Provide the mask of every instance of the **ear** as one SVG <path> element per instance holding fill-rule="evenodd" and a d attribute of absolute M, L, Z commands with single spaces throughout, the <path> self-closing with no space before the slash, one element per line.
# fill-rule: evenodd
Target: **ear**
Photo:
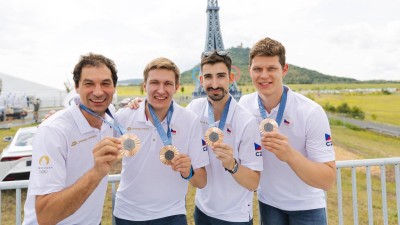
<path fill-rule="evenodd" d="M 289 65 L 287 64 L 285 64 L 285 66 L 283 68 L 282 78 L 285 77 L 289 69 Z"/>
<path fill-rule="evenodd" d="M 175 94 L 178 90 L 180 86 L 180 84 L 179 83 L 175 85 L 175 92 L 174 92 Z"/>
<path fill-rule="evenodd" d="M 235 81 L 235 77 L 234 73 L 231 72 L 229 76 L 229 82 L 230 84 L 234 82 Z"/>
<path fill-rule="evenodd" d="M 200 81 L 200 85 L 203 86 L 204 78 L 201 74 L 199 77 Z"/>
<path fill-rule="evenodd" d="M 143 82 L 142 86 L 144 91 L 147 92 L 146 89 L 146 82 Z"/>

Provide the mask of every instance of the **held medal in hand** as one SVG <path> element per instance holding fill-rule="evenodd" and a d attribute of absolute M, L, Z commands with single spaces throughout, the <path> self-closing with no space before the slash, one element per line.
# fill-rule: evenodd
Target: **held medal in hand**
<path fill-rule="evenodd" d="M 160 160 L 163 164 L 167 165 L 171 165 L 172 164 L 171 160 L 179 154 L 179 152 L 175 146 L 171 145 L 165 145 L 160 151 Z"/>
<path fill-rule="evenodd" d="M 124 134 L 121 138 L 122 147 L 121 151 L 121 155 L 127 157 L 134 156 L 140 149 L 141 144 L 139 138 L 134 134 Z"/>
<path fill-rule="evenodd" d="M 222 143 L 223 139 L 223 133 L 219 128 L 215 127 L 212 127 L 208 129 L 207 130 L 205 133 L 205 140 L 206 144 L 212 147 L 217 143 Z"/>
<path fill-rule="evenodd" d="M 278 129 L 278 125 L 276 121 L 275 120 L 270 118 L 265 118 L 267 119 L 262 120 L 260 124 L 259 129 L 260 133 L 263 134 L 269 132 L 276 131 Z"/>

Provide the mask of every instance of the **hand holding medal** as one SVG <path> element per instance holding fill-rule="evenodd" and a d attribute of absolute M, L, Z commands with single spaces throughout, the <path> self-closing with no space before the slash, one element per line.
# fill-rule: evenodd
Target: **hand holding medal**
<path fill-rule="evenodd" d="M 126 130 L 123 129 L 114 118 L 109 109 L 107 109 L 105 113 L 111 117 L 114 121 L 114 123 L 112 123 L 108 121 L 102 117 L 98 115 L 81 103 L 80 102 L 79 106 L 81 109 L 96 117 L 97 117 L 102 120 L 115 130 L 119 132 L 118 133 L 122 135 L 120 139 L 120 140 L 122 144 L 122 148 L 120 151 L 120 156 L 134 156 L 139 150 L 141 145 L 139 139 L 136 135 L 132 134 L 126 134 Z"/>

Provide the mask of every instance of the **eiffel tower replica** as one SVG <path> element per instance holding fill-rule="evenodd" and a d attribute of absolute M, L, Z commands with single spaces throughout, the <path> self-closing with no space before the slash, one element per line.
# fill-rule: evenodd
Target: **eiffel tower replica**
<path fill-rule="evenodd" d="M 206 35 L 205 46 L 204 51 L 211 51 L 218 50 L 216 51 L 225 50 L 224 47 L 220 26 L 219 17 L 218 10 L 219 12 L 218 0 L 208 0 L 207 11 L 207 30 Z M 200 72 L 199 68 L 192 70 L 192 76 L 196 82 L 196 86 L 194 91 L 192 94 L 193 98 L 207 97 L 205 92 L 199 81 L 198 76 Z M 235 79 L 231 85 L 230 83 L 229 92 L 236 100 L 239 100 L 242 94 L 237 85 Z"/>

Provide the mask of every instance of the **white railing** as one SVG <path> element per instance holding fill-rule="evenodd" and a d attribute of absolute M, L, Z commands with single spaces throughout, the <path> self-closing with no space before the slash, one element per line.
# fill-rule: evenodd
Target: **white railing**
<path fill-rule="evenodd" d="M 338 161 L 336 162 L 337 172 L 337 189 L 338 225 L 344 225 L 343 206 L 342 179 L 341 172 L 344 168 L 351 169 L 352 202 L 353 212 L 353 220 L 355 225 L 359 225 L 359 217 L 358 212 L 359 208 L 357 196 L 357 191 L 356 168 L 366 168 L 367 205 L 368 209 L 368 224 L 373 225 L 373 209 L 372 192 L 371 171 L 371 167 L 376 166 L 380 168 L 382 204 L 383 225 L 389 225 L 387 209 L 386 172 L 386 166 L 394 166 L 395 176 L 396 204 L 397 202 L 397 215 L 398 225 L 400 225 L 400 157 L 398 158 L 388 158 L 372 159 L 358 160 Z M 21 225 L 21 213 L 22 201 L 21 190 L 26 189 L 28 185 L 28 181 L 10 181 L 8 182 L 0 182 L 0 225 L 1 223 L 1 200 L 2 190 L 16 190 L 16 224 Z M 116 184 L 120 179 L 120 174 L 115 175 L 110 175 L 108 181 L 111 185 L 112 199 L 112 208 L 114 208 L 115 195 L 116 191 Z M 112 224 L 115 224 L 114 219 Z M 329 207 L 327 211 L 329 212 Z"/>
<path fill-rule="evenodd" d="M 382 209 L 383 225 L 389 225 L 388 216 L 387 196 L 386 185 L 387 185 L 386 178 L 386 170 L 387 166 L 394 166 L 395 185 L 397 209 L 397 223 L 400 225 L 400 168 L 400 158 L 383 158 L 379 159 L 352 160 L 344 161 L 339 161 L 336 163 L 337 171 L 337 190 L 338 212 L 338 224 L 343 225 L 343 200 L 341 172 L 343 168 L 351 168 L 352 203 L 353 211 L 353 224 L 358 225 L 359 223 L 357 190 L 358 192 L 356 179 L 357 177 L 356 168 L 366 168 L 366 182 L 367 200 L 368 220 L 368 224 L 371 225 L 374 223 L 373 216 L 372 186 L 371 177 L 371 167 L 376 166 L 380 167 L 380 178 L 382 202 Z"/>

